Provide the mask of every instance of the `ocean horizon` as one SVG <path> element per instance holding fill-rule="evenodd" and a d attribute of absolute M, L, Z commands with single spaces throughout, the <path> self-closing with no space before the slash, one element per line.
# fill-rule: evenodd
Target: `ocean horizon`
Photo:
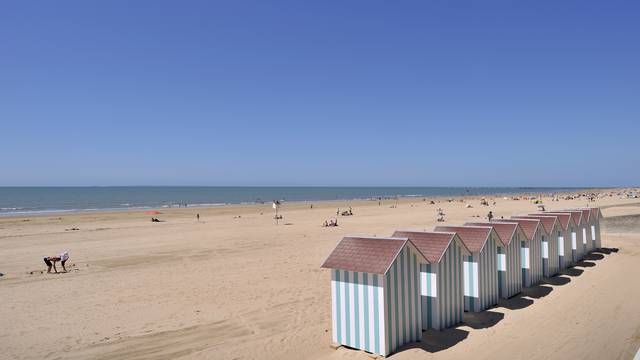
<path fill-rule="evenodd" d="M 285 202 L 298 202 L 344 200 L 389 199 L 397 197 L 431 197 L 474 195 L 490 195 L 524 193 L 548 193 L 576 191 L 593 187 L 407 187 L 291 186 L 98 186 L 76 187 L 52 186 L 50 187 L 0 187 L 0 216 L 22 215 L 52 213 L 81 212 L 160 208 L 220 206 L 224 205 L 269 203 L 274 200 Z"/>

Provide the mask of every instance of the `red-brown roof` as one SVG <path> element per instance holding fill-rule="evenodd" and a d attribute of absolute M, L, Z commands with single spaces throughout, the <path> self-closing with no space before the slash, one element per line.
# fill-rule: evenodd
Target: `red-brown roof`
<path fill-rule="evenodd" d="M 547 233 L 551 233 L 555 224 L 558 220 L 557 216 L 549 215 L 544 216 L 540 215 L 529 215 L 525 216 L 514 216 L 511 218 L 539 219 L 542 226 L 542 227 Z"/>
<path fill-rule="evenodd" d="M 592 208 L 592 215 L 595 216 L 595 220 L 598 220 L 603 217 L 602 213 L 599 208 Z"/>
<path fill-rule="evenodd" d="M 558 219 L 562 229 L 567 231 L 569 223 L 571 219 L 571 214 L 560 212 L 542 212 L 544 213 L 540 213 L 530 214 L 531 215 L 541 215 L 543 216 L 548 215 L 553 216 L 557 216 Z"/>
<path fill-rule="evenodd" d="M 452 232 L 433 232 L 411 231 L 397 231 L 391 236 L 395 237 L 408 238 L 426 258 L 431 263 L 438 263 L 441 259 L 449 245 L 455 238 L 456 234 Z M 469 252 L 465 245 L 462 244 L 464 252 Z"/>
<path fill-rule="evenodd" d="M 558 212 L 565 213 L 570 213 L 574 222 L 577 225 L 575 226 L 579 226 L 582 220 L 582 211 L 578 210 L 563 210 Z"/>
<path fill-rule="evenodd" d="M 466 223 L 463 225 L 474 226 L 489 226 L 493 227 L 496 232 L 505 246 L 509 245 L 515 234 L 519 224 L 513 222 L 509 223 L 482 222 L 478 222 L 476 223 Z"/>
<path fill-rule="evenodd" d="M 321 266 L 327 268 L 378 274 L 384 274 L 392 264 L 394 260 L 401 250 L 409 241 L 407 238 L 387 238 L 365 237 L 344 237 Z"/>
<path fill-rule="evenodd" d="M 588 222 L 589 222 L 591 218 L 590 215 L 591 215 L 591 211 L 588 207 L 587 209 L 578 209 L 583 212 L 583 217 L 587 223 Z"/>
<path fill-rule="evenodd" d="M 493 219 L 492 222 L 514 222 L 519 224 L 528 240 L 533 240 L 536 231 L 541 221 L 537 219 L 517 219 L 511 218 L 513 219 Z"/>
<path fill-rule="evenodd" d="M 489 238 L 492 228 L 490 227 L 466 226 L 437 226 L 433 231 L 440 232 L 455 232 L 460 238 L 469 251 L 474 253 L 481 252 L 486 242 Z"/>

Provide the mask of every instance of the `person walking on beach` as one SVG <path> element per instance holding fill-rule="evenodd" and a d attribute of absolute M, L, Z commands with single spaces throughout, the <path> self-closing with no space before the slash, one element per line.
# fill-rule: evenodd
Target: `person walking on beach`
<path fill-rule="evenodd" d="M 51 273 L 52 266 L 56 274 L 57 273 L 58 273 L 56 266 L 56 262 L 60 261 L 62 266 L 65 273 L 67 272 L 65 265 L 66 261 L 69 259 L 69 255 L 67 251 L 66 251 L 59 255 L 60 256 L 56 256 L 44 257 L 43 259 L 48 268 L 48 269 L 47 273 Z"/>
<path fill-rule="evenodd" d="M 489 211 L 488 215 L 487 216 L 488 220 L 490 221 L 492 220 L 494 216 L 493 217 L 492 211 Z"/>
<path fill-rule="evenodd" d="M 196 215 L 196 216 L 198 223 L 200 220 L 200 216 L 198 212 Z"/>

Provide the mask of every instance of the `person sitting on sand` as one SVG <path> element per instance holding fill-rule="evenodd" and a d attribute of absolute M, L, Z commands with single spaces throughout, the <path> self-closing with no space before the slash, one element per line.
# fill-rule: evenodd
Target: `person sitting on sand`
<path fill-rule="evenodd" d="M 56 266 L 56 262 L 60 261 L 62 266 L 65 273 L 67 272 L 65 265 L 66 262 L 69 258 L 68 252 L 66 251 L 64 252 L 58 256 L 44 257 L 43 259 L 48 268 L 48 269 L 47 273 L 51 273 L 52 266 L 56 274 L 57 273 L 58 273 Z"/>

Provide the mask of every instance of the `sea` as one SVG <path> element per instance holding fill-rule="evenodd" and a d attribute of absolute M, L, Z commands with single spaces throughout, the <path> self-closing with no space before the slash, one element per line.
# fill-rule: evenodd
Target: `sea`
<path fill-rule="evenodd" d="M 488 195 L 524 193 L 532 194 L 576 191 L 582 188 L 522 187 L 261 187 L 143 186 L 117 186 L 115 187 L 0 187 L 0 216 L 114 210 L 149 209 L 179 207 L 191 207 L 220 206 L 232 204 L 251 204 L 270 203 L 274 200 L 285 202 L 301 202 L 334 200 L 385 199 L 400 197 L 432 197 L 470 195 Z"/>

